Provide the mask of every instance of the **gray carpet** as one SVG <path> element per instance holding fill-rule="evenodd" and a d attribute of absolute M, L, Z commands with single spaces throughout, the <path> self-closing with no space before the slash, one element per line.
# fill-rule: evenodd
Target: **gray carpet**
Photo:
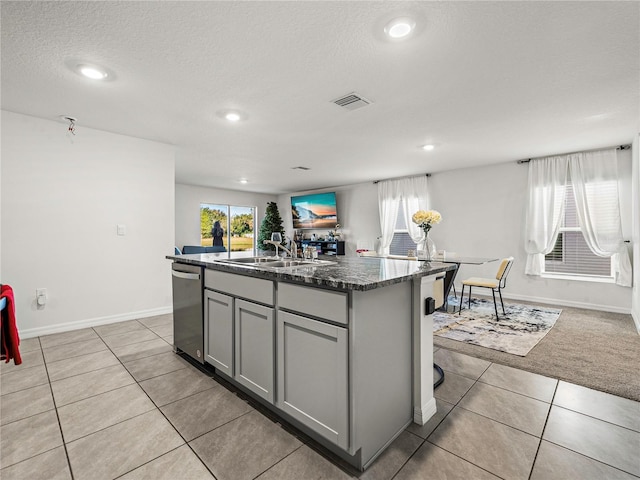
<path fill-rule="evenodd" d="M 445 338 L 434 336 L 434 345 L 500 364 L 562 380 L 634 400 L 640 401 L 640 337 L 630 315 L 596 311 L 566 307 L 562 307 L 562 312 L 555 325 L 550 331 L 525 357 L 521 357 L 498 351 Z M 505 305 L 510 302 L 505 298 Z M 517 303 L 532 303 L 519 301 Z"/>

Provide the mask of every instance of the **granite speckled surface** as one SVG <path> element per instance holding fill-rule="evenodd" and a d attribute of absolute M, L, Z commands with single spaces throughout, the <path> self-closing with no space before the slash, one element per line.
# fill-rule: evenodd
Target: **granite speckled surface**
<path fill-rule="evenodd" d="M 429 263 L 420 261 L 367 257 L 320 256 L 320 259 L 335 262 L 329 265 L 282 268 L 276 270 L 258 266 L 254 267 L 223 263 L 216 260 L 225 259 L 218 254 L 189 254 L 191 255 L 167 256 L 166 258 L 182 263 L 201 266 L 211 269 L 275 280 L 340 289 L 366 291 L 454 269 L 455 265 L 433 262 Z"/>

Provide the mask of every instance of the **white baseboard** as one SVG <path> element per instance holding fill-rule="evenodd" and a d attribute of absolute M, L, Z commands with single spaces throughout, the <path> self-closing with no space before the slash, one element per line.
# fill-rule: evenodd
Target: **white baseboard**
<path fill-rule="evenodd" d="M 102 325 L 137 319 L 150 317 L 167 314 L 171 314 L 173 310 L 172 306 L 167 306 L 135 312 L 131 312 L 127 313 L 72 322 L 68 322 L 23 330 L 19 332 L 20 338 L 26 339 L 46 335 Z"/>
<path fill-rule="evenodd" d="M 632 311 L 631 313 L 634 323 L 639 334 L 640 334 L 640 311 Z"/>
<path fill-rule="evenodd" d="M 627 314 L 631 314 L 631 309 L 617 306 L 594 304 L 560 299 L 556 299 L 540 297 L 534 297 L 523 295 L 503 293 L 503 298 L 508 299 L 521 300 L 539 303 L 562 306 L 593 310 L 616 313 Z"/>
<path fill-rule="evenodd" d="M 626 314 L 631 314 L 631 308 L 607 305 L 595 304 L 568 300 L 555 298 L 538 297 L 509 293 L 503 291 L 502 295 L 504 299 L 518 300 L 546 304 L 554 306 L 562 306 L 601 311 L 608 312 Z M 489 295 L 479 294 L 478 297 L 493 298 Z M 461 291 L 461 286 L 456 285 L 456 289 L 458 293 Z M 476 296 L 475 290 L 472 297 Z"/>

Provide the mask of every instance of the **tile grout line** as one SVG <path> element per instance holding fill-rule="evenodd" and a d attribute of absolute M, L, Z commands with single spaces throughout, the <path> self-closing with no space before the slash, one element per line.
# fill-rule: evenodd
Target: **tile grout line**
<path fill-rule="evenodd" d="M 530 480 L 537 457 L 541 444 L 544 433 L 549 416 L 550 416 L 551 408 L 553 405 L 553 400 L 559 385 L 559 380 L 555 379 L 556 381 L 556 385 L 554 389 L 554 393 L 550 402 L 548 402 L 549 408 L 540 436 L 538 437 L 529 433 L 512 426 L 491 418 L 473 411 L 467 409 L 459 405 L 462 400 L 477 383 L 493 386 L 484 382 L 480 382 L 480 379 L 485 372 L 496 362 L 490 362 L 489 365 L 477 379 L 474 383 L 465 393 L 460 399 L 454 406 L 454 408 L 458 407 L 462 409 L 483 417 L 500 424 L 516 430 L 539 439 L 538 446 L 536 450 L 529 474 L 528 479 Z M 489 471 L 482 467 L 463 458 L 464 460 L 473 465 L 486 471 Z M 512 393 L 516 393 L 518 392 L 513 392 L 507 389 L 503 389 Z M 444 449 L 442 449 L 454 455 L 454 453 Z M 494 475 L 499 476 L 492 472 L 488 472 Z M 522 395 L 528 398 L 532 398 L 534 397 L 529 397 L 525 395 Z M 432 442 L 428 442 L 434 445 Z M 542 403 L 547 403 L 546 401 Z M 453 411 L 453 407 L 452 409 L 451 411 Z M 442 347 L 445 348 L 447 347 Z M 549 378 L 551 377 L 546 377 Z M 496 387 L 499 388 L 501 387 Z M 536 400 L 538 399 L 533 399 Z M 461 458 L 463 457 L 458 457 Z M 427 440 L 428 441 L 428 437 Z"/>
<path fill-rule="evenodd" d="M 422 440 L 418 446 L 408 457 L 400 466 L 396 472 L 391 476 L 389 480 L 393 480 L 402 470 L 423 446 L 428 440 L 418 436 Z M 451 412 L 448 412 L 438 424 L 434 429 L 437 428 L 448 415 Z M 411 433 L 413 432 L 408 432 Z"/>
<path fill-rule="evenodd" d="M 44 357 L 44 353 L 42 348 L 42 344 L 39 337 L 37 337 L 39 342 L 41 351 L 43 355 L 43 362 L 42 366 L 45 368 L 45 372 L 47 376 L 47 382 L 37 386 L 48 385 L 50 390 L 54 407 L 53 409 L 55 412 L 62 441 L 62 445 L 65 451 L 65 454 L 71 477 L 72 480 L 74 479 L 73 470 L 70 461 L 67 446 L 69 444 L 93 434 L 104 430 L 112 426 L 117 425 L 131 419 L 131 418 L 135 418 L 150 412 L 154 410 L 150 410 L 113 424 L 101 429 L 73 440 L 69 442 L 65 441 L 64 433 L 61 424 L 58 409 L 62 408 L 57 405 L 53 391 L 51 378 L 50 378 L 47 365 L 47 361 Z M 118 361 L 120 365 L 124 368 L 128 375 L 130 375 L 134 383 L 119 387 L 117 387 L 102 393 L 106 393 L 126 387 L 134 384 L 138 385 L 143 392 L 148 396 L 146 392 L 139 384 L 135 378 L 134 378 L 120 359 L 111 349 L 104 341 L 100 335 L 94 330 L 99 339 L 105 344 L 107 350 L 111 352 Z M 117 365 L 118 364 L 114 364 L 79 374 L 70 376 L 56 381 L 62 380 L 87 373 L 98 371 Z M 17 464 L 30 459 L 34 458 L 34 457 L 52 450 L 59 447 L 55 447 L 46 451 L 28 458 L 16 463 Z M 149 398 L 154 408 L 162 413 L 153 400 Z M 79 343 L 77 342 L 71 342 L 62 345 L 69 345 L 73 343 Z M 101 394 L 97 394 L 86 398 L 92 398 Z M 75 357 L 68 357 L 71 358 L 77 358 L 81 356 Z M 78 402 L 71 402 L 69 405 Z M 89 328 L 93 330 L 93 326 Z M 174 429 L 173 425 L 169 422 Z M 92 338 L 87 340 L 93 340 Z M 81 341 L 87 341 L 86 339 Z M 19 391 L 27 390 L 23 389 Z M 24 418 L 30 418 L 29 416 Z M 81 399 L 80 401 L 85 399 Z"/>
<path fill-rule="evenodd" d="M 257 479 L 259 477 L 273 468 L 277 465 L 284 461 L 287 458 L 292 455 L 306 445 L 306 444 L 301 442 L 301 445 L 299 446 L 289 453 L 275 463 L 259 473 L 253 477 L 253 480 Z"/>
<path fill-rule="evenodd" d="M 74 480 L 74 476 L 73 469 L 71 464 L 67 447 L 67 442 L 65 441 L 64 434 L 61 424 L 58 409 L 53 391 L 46 361 L 44 359 L 44 351 L 43 353 L 43 359 L 45 371 L 46 373 L 51 394 L 59 430 L 61 435 L 62 445 L 64 449 L 71 480 Z M 39 336 L 38 339 L 41 348 L 42 350 L 42 343 Z"/>
<path fill-rule="evenodd" d="M 152 462 L 163 456 L 175 451 L 178 449 L 183 447 L 185 445 L 179 445 L 179 446 L 172 449 L 152 459 L 151 459 L 144 463 L 135 467 L 134 468 L 115 477 L 114 478 L 113 480 L 116 480 L 123 477 L 124 476 Z"/>
<path fill-rule="evenodd" d="M 601 464 L 616 470 L 632 476 L 634 478 L 640 478 L 640 476 L 636 476 L 636 475 L 604 461 L 591 457 L 579 451 L 574 450 L 564 445 L 553 442 L 549 440 L 545 440 L 546 442 L 568 451 L 578 455 L 587 459 L 594 462 Z"/>
<path fill-rule="evenodd" d="M 542 436 L 542 432 L 540 437 L 536 435 L 509 424 L 505 423 L 501 421 L 490 417 L 481 413 L 479 413 L 464 407 L 465 406 L 456 405 L 461 409 L 473 414 L 484 418 L 496 423 L 517 431 L 524 434 L 531 436 L 535 438 L 541 438 Z M 548 403 L 549 407 L 552 405 Z M 547 412 L 547 416 L 549 415 Z M 545 423 L 546 425 L 546 420 Z"/>
<path fill-rule="evenodd" d="M 490 386 L 498 389 L 513 393 L 526 398 L 538 401 L 544 403 L 550 404 L 552 403 L 532 396 L 519 392 L 514 391 L 502 386 L 492 384 L 482 380 L 481 382 L 479 378 L 478 382 L 484 385 Z M 558 382 L 558 380 L 550 377 L 543 377 L 546 378 Z"/>
<path fill-rule="evenodd" d="M 558 380 L 550 406 L 542 433 L 540 437 L 540 441 L 532 467 L 529 478 L 531 477 L 543 439 L 544 432 L 546 428 L 552 407 L 556 407 L 565 410 L 606 423 L 610 425 L 626 429 L 634 433 L 640 433 L 632 429 L 609 422 L 605 420 L 554 404 L 555 397 L 561 382 Z M 585 458 L 607 466 L 628 474 L 633 475 L 629 472 L 609 463 L 590 456 L 561 444 L 548 440 L 543 440 L 549 443 L 557 446 L 561 448 L 579 455 Z"/>
<path fill-rule="evenodd" d="M 442 448 L 428 441 L 428 439 L 458 405 L 459 403 L 473 387 L 477 383 L 479 379 L 488 369 L 492 364 L 490 361 L 489 364 L 478 377 L 471 386 L 453 406 L 447 413 L 438 423 L 429 434 L 426 438 L 422 439 L 419 435 L 414 434 L 423 440 L 415 450 L 392 476 L 390 480 L 393 480 L 402 470 L 417 453 L 423 446 L 427 442 L 430 444 L 442 449 Z M 472 463 L 465 459 L 463 460 L 479 468 L 483 468 Z M 435 388 L 434 391 L 434 400 L 438 400 L 435 396 Z M 443 450 L 456 456 L 458 456 L 444 449 Z M 451 403 L 445 400 L 440 400 L 449 404 Z M 446 381 L 446 376 L 443 382 Z M 445 347 L 439 347 L 440 349 Z M 448 352 L 449 350 L 445 348 Z M 443 372 L 445 371 L 443 367 Z M 465 378 L 470 378 L 466 377 L 462 376 Z M 456 372 L 449 372 L 452 373 Z"/>
<path fill-rule="evenodd" d="M 502 479 L 505 477 L 502 477 L 496 473 L 489 470 L 484 467 L 480 466 L 461 456 L 460 455 L 450 451 L 443 447 L 432 442 L 427 439 L 424 443 L 428 443 L 434 447 L 442 450 L 446 452 L 475 467 L 490 474 L 491 475 L 497 478 Z"/>
<path fill-rule="evenodd" d="M 451 410 L 444 416 L 427 437 L 427 438 L 423 439 L 419 446 L 415 450 L 408 458 L 400 467 L 396 473 L 392 475 L 392 478 L 395 478 L 399 473 L 406 465 L 410 459 L 414 457 L 418 451 L 425 444 L 423 443 L 429 442 L 429 444 L 448 452 L 447 450 L 435 444 L 428 440 L 428 439 L 433 433 L 442 423 L 455 408 L 459 406 L 461 409 L 475 413 L 470 410 L 468 410 L 460 405 L 460 403 L 468 394 L 474 386 L 478 383 L 491 386 L 520 395 L 524 397 L 529 398 L 540 401 L 546 404 L 549 403 L 549 410 L 546 417 L 540 437 L 534 458 L 528 478 L 530 479 L 533 473 L 533 470 L 536 464 L 540 450 L 543 437 L 545 431 L 550 417 L 551 409 L 553 406 L 557 406 L 558 408 L 562 408 L 575 413 L 598 420 L 623 428 L 624 428 L 637 433 L 636 431 L 630 428 L 615 424 L 599 418 L 589 415 L 567 408 L 553 404 L 556 398 L 558 391 L 559 386 L 559 382 L 556 378 L 552 380 L 556 380 L 556 384 L 552 398 L 550 403 L 543 401 L 533 397 L 529 397 L 528 395 L 524 395 L 517 392 L 513 392 L 505 388 L 489 384 L 481 381 L 480 379 L 485 372 L 490 368 L 490 366 L 494 364 L 493 362 L 490 362 L 488 367 L 482 373 L 465 392 L 460 399 L 456 402 Z M 155 409 L 160 411 L 160 412 L 169 423 L 177 432 L 183 440 L 189 447 L 194 454 L 204 465 L 207 470 L 213 474 L 202 460 L 185 439 L 180 433 L 177 429 L 169 420 L 159 406 L 156 405 L 144 389 L 140 384 L 142 382 L 149 379 L 139 381 L 135 378 L 131 374 L 127 367 L 123 362 L 111 349 L 106 343 L 102 337 L 98 333 L 98 336 L 107 347 L 107 351 L 108 350 L 115 356 L 119 363 L 119 364 L 123 366 L 129 375 L 132 377 L 134 384 L 137 384 L 145 393 L 150 399 Z M 43 364 L 41 364 L 45 367 L 45 371 L 47 374 L 47 378 L 48 384 L 50 388 L 54 403 L 54 410 L 55 408 L 61 435 L 62 435 L 63 445 L 65 448 L 65 452 L 67 459 L 67 463 L 69 468 L 73 479 L 73 473 L 71 470 L 71 466 L 68 455 L 67 446 L 67 442 L 64 441 L 64 433 L 63 435 L 60 422 L 60 418 L 58 414 L 58 407 L 53 396 L 52 383 L 49 374 L 46 360 L 44 360 L 44 351 L 42 350 L 42 346 L 40 346 L 43 356 Z M 586 458 L 612 467 L 619 471 L 623 472 L 625 471 L 601 461 L 588 456 L 579 452 L 576 452 L 573 450 L 564 446 L 556 444 L 553 442 L 549 442 L 562 448 L 566 448 L 567 450 L 578 454 Z M 303 441 L 303 444 L 288 454 L 273 465 L 266 469 L 264 472 L 260 473 L 260 475 L 264 473 L 269 470 L 300 449 L 305 444 Z M 134 468 L 132 471 L 155 460 L 161 456 L 166 455 L 166 454 L 175 450 L 181 447 L 177 447 L 167 452 L 166 452 L 159 456 Z M 451 452 L 449 452 L 453 455 L 474 466 L 490 473 L 489 471 Z M 516 428 L 493 419 L 489 417 L 484 417 L 496 422 L 523 432 L 529 435 L 533 434 L 528 433 Z M 161 355 L 159 354 L 154 354 L 146 357 L 142 357 L 138 359 L 132 360 L 132 362 L 137 360 L 141 360 L 147 358 L 152 358 L 150 357 Z M 159 338 L 163 339 L 165 338 L 161 337 L 150 328 L 143 324 L 142 324 L 145 328 L 151 331 Z M 104 367 L 88 372 L 83 372 L 83 374 L 97 371 L 111 367 L 111 366 Z M 152 378 L 156 378 L 159 376 L 168 374 L 177 371 L 182 370 L 180 369 L 173 371 L 164 373 L 155 377 L 149 377 Z M 203 436 L 211 432 L 207 432 L 192 439 L 192 441 Z M 235 420 L 233 419 L 228 422 L 213 429 L 212 431 Z M 213 380 L 218 384 L 224 387 L 225 386 L 216 381 L 216 376 L 212 376 Z M 184 398 L 188 398 L 191 396 L 196 395 L 203 392 L 197 392 Z M 44 382 L 42 385 L 38 385 L 31 387 L 27 388 L 34 388 L 40 386 L 44 386 L 45 384 Z M 246 412 L 235 419 L 240 418 L 250 412 Z M 172 402 L 171 401 L 168 405 L 175 402 L 184 399 L 179 399 Z M 117 387 L 109 391 L 115 390 L 119 388 L 124 388 L 122 387 Z M 412 432 L 408 432 L 421 438 L 422 438 Z M 73 375 L 70 377 L 64 377 L 66 378 L 70 378 L 78 375 Z M 75 342 L 71 342 L 65 345 L 69 345 L 72 343 L 77 343 Z M 460 352 L 455 352 L 463 354 L 467 356 L 467 354 Z M 130 472 L 126 472 L 120 476 L 125 475 Z M 163 352 L 160 354 L 165 354 L 169 352 Z M 194 365 L 195 368 L 199 370 L 197 366 Z M 23 391 L 27 389 L 23 389 L 18 391 Z M 41 345 L 40 337 L 38 338 Z M 33 458 L 38 455 L 33 455 L 35 456 L 29 458 Z M 139 320 L 138 323 L 142 323 Z M 441 347 L 445 349 L 447 347 Z M 482 416 L 482 414 L 476 414 Z M 492 475 L 496 475 L 493 472 Z M 77 358 L 75 357 L 69 357 L 72 358 Z M 546 378 L 551 378 L 550 376 Z M 14 391 L 10 393 L 15 393 Z M 70 403 L 75 403 L 74 401 Z M 119 424 L 123 422 L 118 422 Z M 108 426 L 104 428 L 109 428 Z M 171 345 L 168 342 L 166 343 Z M 207 374 L 204 371 L 203 373 Z M 334 465 L 336 464 L 332 462 Z M 149 413 L 145 412 L 143 413 Z M 127 333 L 129 332 L 124 332 Z M 456 372 L 451 372 L 454 373 Z M 80 375 L 82 374 L 77 374 Z M 465 377 L 468 378 L 470 377 Z M 63 380 L 65 379 L 60 379 Z M 128 384 L 131 385 L 133 384 Z M 209 389 L 205 390 L 206 391 Z M 87 397 L 90 398 L 92 397 Z M 134 418 L 136 417 L 131 417 Z M 80 437 L 83 438 L 85 437 Z M 53 447 L 56 448 L 58 447 Z M 46 452 L 41 452 L 44 453 Z M 29 459 L 24 459 L 27 460 Z M 21 462 L 16 462 L 19 463 Z M 629 472 L 624 472 L 627 473 Z"/>
<path fill-rule="evenodd" d="M 434 443 L 429 440 L 429 438 L 448 416 L 458 407 L 462 409 L 483 417 L 500 424 L 512 428 L 528 435 L 532 435 L 527 432 L 524 432 L 511 426 L 477 413 L 469 410 L 461 406 L 460 407 L 460 403 L 465 396 L 470 392 L 477 383 L 481 383 L 484 384 L 484 382 L 480 382 L 480 379 L 486 372 L 495 362 L 489 362 L 489 364 L 483 371 L 474 381 L 474 382 L 466 391 L 459 400 L 455 403 L 453 407 L 442 420 L 438 425 L 425 440 L 423 444 L 427 442 L 431 445 L 459 458 L 465 462 L 475 467 L 487 472 L 492 475 L 501 478 L 499 475 L 481 466 L 474 463 L 469 460 Z M 416 450 L 411 456 L 410 459 L 418 451 Z M 472 378 L 461 375 L 465 378 L 471 379 Z M 400 472 L 398 471 L 394 477 Z M 403 466 L 407 464 L 408 460 Z M 455 373 L 454 371 L 449 373 Z"/>
<path fill-rule="evenodd" d="M 528 478 L 528 480 L 531 480 L 531 477 L 535 468 L 536 463 L 538 459 L 538 455 L 541 447 L 544 435 L 551 412 L 553 406 L 553 402 L 555 398 L 559 385 L 559 381 L 558 381 L 554 390 L 553 396 L 552 396 L 548 412 L 542 430 L 538 444 L 531 467 Z"/>
<path fill-rule="evenodd" d="M 166 416 L 165 414 L 152 398 L 150 396 L 147 391 L 143 388 L 139 381 L 133 376 L 122 361 L 111 349 L 107 344 L 107 347 L 111 353 L 115 356 L 122 366 L 131 376 L 138 386 L 150 400 L 154 407 L 163 417 L 171 427 L 177 433 L 184 443 L 192 452 L 212 476 L 215 480 L 216 477 L 206 464 L 195 451 L 189 443 L 173 424 Z M 165 455 L 171 451 L 176 450 L 173 449 L 168 452 L 165 452 L 160 455 L 159 456 L 149 460 L 149 461 L 135 467 L 132 471 L 157 459 Z M 189 397 L 202 392 L 197 392 L 193 394 L 184 398 L 189 398 Z M 150 330 L 147 326 L 136 320 L 140 323 L 146 328 Z M 156 355 L 151 355 L 147 357 L 140 357 L 143 358 L 147 358 Z M 157 376 L 152 378 L 157 378 L 162 375 Z M 182 445 L 179 446 L 175 448 L 180 448 Z M 130 472 L 125 472 L 123 475 L 125 474 Z M 157 336 L 161 339 L 162 337 Z M 172 372 L 166 372 L 169 373 L 174 373 Z"/>
<path fill-rule="evenodd" d="M 635 430 L 635 429 L 606 420 L 574 409 L 555 404 L 554 406 L 552 403 L 552 406 L 571 412 L 602 422 L 612 426 L 618 427 L 640 435 L 640 430 Z"/>

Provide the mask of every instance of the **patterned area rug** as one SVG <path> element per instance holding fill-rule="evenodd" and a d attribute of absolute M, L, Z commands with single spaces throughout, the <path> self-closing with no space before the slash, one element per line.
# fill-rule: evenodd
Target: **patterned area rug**
<path fill-rule="evenodd" d="M 471 309 L 468 309 L 468 299 L 464 298 L 462 314 L 452 314 L 441 312 L 435 312 L 433 317 L 434 325 L 434 335 L 497 350 L 516 355 L 525 356 L 550 330 L 557 320 L 562 310 L 558 309 L 505 302 L 506 317 L 503 313 L 498 300 L 499 320 L 496 320 L 493 300 L 477 299 L 471 299 Z M 459 299 L 449 297 L 449 305 L 459 307 Z"/>

